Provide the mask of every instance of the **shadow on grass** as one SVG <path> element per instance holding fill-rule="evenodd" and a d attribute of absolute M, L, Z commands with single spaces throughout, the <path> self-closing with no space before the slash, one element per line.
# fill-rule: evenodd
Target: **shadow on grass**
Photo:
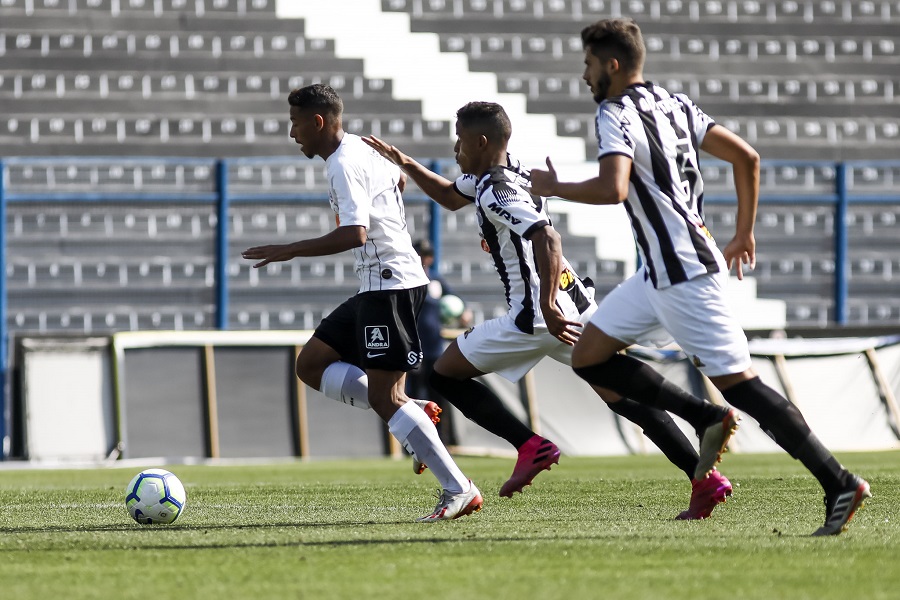
<path fill-rule="evenodd" d="M 292 528 L 340 528 L 379 525 L 409 525 L 410 521 L 359 521 L 355 522 L 329 523 L 307 522 L 251 524 L 193 525 L 140 525 L 136 524 L 93 526 L 57 526 L 35 527 L 0 527 L 0 534 L 51 533 L 80 533 L 119 532 L 136 533 L 140 535 L 165 531 L 173 532 L 192 532 L 216 530 L 242 530 Z"/>
<path fill-rule="evenodd" d="M 173 543 L 175 539 L 168 537 L 158 543 L 133 545 L 124 540 L 119 544 L 94 547 L 90 550 L 132 550 L 136 551 L 209 550 L 265 548 L 337 548 L 341 547 L 394 546 L 401 544 L 511 543 L 608 541 L 622 538 L 621 532 L 557 535 L 492 536 L 489 532 L 481 536 L 468 530 L 462 537 L 383 538 L 306 541 L 302 540 L 262 541 L 237 541 L 226 543 L 182 543 Z M 343 529 L 370 526 L 411 526 L 410 521 L 384 522 L 367 521 L 363 522 L 324 523 L 283 523 L 243 525 L 183 526 L 138 526 L 104 526 L 87 528 L 71 527 L 24 528 L 0 528 L 0 533 L 123 532 L 146 536 L 150 532 L 190 532 L 194 533 L 208 531 L 270 529 Z M 776 531 L 761 533 L 756 538 L 813 539 L 807 534 L 799 532 L 788 534 Z M 660 533 L 636 534 L 628 533 L 628 538 L 633 541 L 659 541 Z M 35 547 L 19 547 L 15 548 L 0 548 L 0 554 L 8 554 L 34 551 Z M 422 524 L 423 530 L 442 528 L 441 524 Z M 65 551 L 69 548 L 39 548 L 44 551 Z M 711 533 L 717 539 L 719 534 Z"/>

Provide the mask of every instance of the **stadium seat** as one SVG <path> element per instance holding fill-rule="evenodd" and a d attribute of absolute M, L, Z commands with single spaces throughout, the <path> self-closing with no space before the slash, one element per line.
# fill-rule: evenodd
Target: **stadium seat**
<path fill-rule="evenodd" d="M 851 322 L 871 326 L 875 325 L 886 326 L 890 326 L 900 320 L 900 304 L 894 298 L 871 298 L 869 299 L 858 299 L 851 300 L 848 304 L 848 317 Z"/>
<path fill-rule="evenodd" d="M 234 161 L 229 164 L 233 193 L 283 193 L 300 194 L 313 193 L 323 197 L 327 193 L 328 185 L 324 170 L 324 164 L 320 161 L 302 163 L 295 160 L 278 160 L 274 159 L 270 162 Z"/>
<path fill-rule="evenodd" d="M 876 163 L 850 164 L 847 170 L 847 184 L 849 193 L 854 196 L 889 194 L 900 185 L 900 166 L 888 165 Z"/>
<path fill-rule="evenodd" d="M 895 282 L 900 275 L 898 268 L 900 262 L 893 255 L 877 254 L 868 251 L 863 254 L 852 254 L 849 259 L 849 278 L 851 285 L 862 283 L 888 284 Z"/>
<path fill-rule="evenodd" d="M 262 239 L 297 238 L 309 236 L 317 237 L 330 231 L 334 225 L 334 213 L 324 200 L 320 203 L 299 205 L 295 204 L 281 206 L 263 205 L 236 205 L 231 213 L 231 240 L 243 242 L 250 239 Z"/>
<path fill-rule="evenodd" d="M 896 238 L 896 230 L 897 224 L 900 219 L 900 210 L 890 204 L 871 204 L 854 202 L 850 205 L 846 221 L 850 243 L 871 247 L 875 245 L 891 245 Z"/>
<path fill-rule="evenodd" d="M 295 144 L 287 136 L 285 96 L 290 89 L 319 81 L 332 85 L 345 99 L 347 129 L 362 134 L 374 132 L 420 158 L 448 157 L 452 146 L 452 115 L 445 122 L 423 118 L 420 99 L 395 100 L 393 81 L 367 76 L 365 57 L 337 58 L 334 41 L 306 36 L 303 20 L 276 20 L 274 0 L 0 0 L 0 153 L 260 157 L 230 161 L 230 256 L 237 256 L 243 246 L 323 233 L 333 226 L 321 161 L 298 160 Z M 747 137 L 765 158 L 791 158 L 791 164 L 763 164 L 758 228 L 760 251 L 784 260 L 761 260 L 778 284 L 824 282 L 833 268 L 833 204 L 774 204 L 766 199 L 834 193 L 836 160 L 890 158 L 900 149 L 895 93 L 900 82 L 890 69 L 896 63 L 900 4 L 879 0 L 381 0 L 384 11 L 404 11 L 413 16 L 412 31 L 438 33 L 441 49 L 467 53 L 471 70 L 497 73 L 501 92 L 525 94 L 529 112 L 556 115 L 558 132 L 583 138 L 589 158 L 596 153 L 591 95 L 581 78 L 579 28 L 597 16 L 633 14 L 645 28 L 649 77 L 673 91 L 685 91 L 722 124 Z M 17 193 L 163 194 L 181 190 L 204 197 L 181 206 L 133 202 L 18 203 L 8 216 L 9 242 L 19 254 L 6 267 L 11 289 L 28 289 L 29 264 L 35 284 L 70 281 L 73 290 L 112 289 L 127 293 L 123 282 L 178 295 L 183 288 L 201 293 L 177 309 L 24 310 L 27 296 L 12 296 L 13 312 L 39 327 L 213 327 L 209 302 L 216 215 L 210 201 L 217 185 L 212 161 L 123 160 L 65 165 L 11 162 L 6 167 L 6 185 Z M 890 255 L 900 214 L 883 201 L 896 193 L 900 169 L 869 162 L 847 164 L 852 282 L 890 289 L 879 277 L 886 272 L 888 262 L 867 262 L 862 250 Z M 308 308 L 269 293 L 296 285 L 293 265 L 261 269 L 253 273 L 244 260 L 231 263 L 234 296 L 232 319 L 238 312 L 267 328 L 314 324 L 335 295 L 318 297 Z M 473 210 L 444 213 L 443 259 L 467 277 L 472 306 L 490 316 L 503 305 L 497 278 L 478 245 Z M 722 243 L 735 229 L 731 168 L 703 159 L 706 223 Z M 829 291 L 817 302 L 808 288 L 784 289 L 797 323 L 818 324 L 832 311 Z M 306 261 L 296 272 L 344 291 L 354 286 L 350 263 Z M 572 241 L 570 253 L 579 271 L 609 283 L 625 266 L 587 254 L 592 241 Z M 430 206 L 412 184 L 406 195 L 409 227 L 418 238 L 428 234 Z M 851 315 L 889 315 L 896 305 L 866 304 L 872 288 L 851 287 Z M 65 258 L 35 255 L 28 248 L 44 239 L 63 240 L 75 249 Z M 151 260 L 158 248 L 188 249 L 189 258 L 169 257 L 168 265 Z M 797 159 L 827 159 L 817 164 L 798 163 Z M 154 295 L 159 306 L 178 304 Z M 117 296 L 117 301 L 137 301 L 137 297 Z"/>
<path fill-rule="evenodd" d="M 87 288 L 92 288 L 107 289 L 119 287 L 124 287 L 128 285 L 128 270 L 126 265 L 118 261 L 112 260 L 100 260 L 87 264 L 83 264 L 81 272 L 82 285 Z"/>
<path fill-rule="evenodd" d="M 123 0 L 119 1 L 107 0 L 1 0 L 0 5 L 0 14 L 13 15 L 40 16 L 94 14 L 117 16 L 147 17 L 174 16 L 189 14 L 199 17 L 208 16 L 232 16 L 239 17 L 261 15 L 269 16 L 274 15 L 275 5 L 274 0 L 212 0 L 207 2 L 188 0 Z"/>
<path fill-rule="evenodd" d="M 382 0 L 383 10 L 408 12 L 413 18 L 423 20 L 487 18 L 521 21 L 533 23 L 542 19 L 555 19 L 579 22 L 589 20 L 592 15 L 631 16 L 641 22 L 661 22 L 744 23 L 748 24 L 787 23 L 794 25 L 809 25 L 839 23 L 865 23 L 896 22 L 900 17 L 900 8 L 891 2 L 852 2 L 848 0 L 817 0 L 805 2 L 779 2 L 775 0 L 746 1 L 742 0 L 691 1 L 687 0 L 466 0 Z"/>

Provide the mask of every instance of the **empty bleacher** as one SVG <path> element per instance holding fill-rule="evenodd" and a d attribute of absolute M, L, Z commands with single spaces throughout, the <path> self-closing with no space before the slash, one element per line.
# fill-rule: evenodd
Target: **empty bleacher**
<path fill-rule="evenodd" d="M 420 99 L 397 99 L 393 80 L 365 75 L 364 56 L 338 55 L 336 41 L 307 35 L 303 20 L 277 19 L 274 0 L 0 0 L 0 156 L 183 157 L 178 161 L 129 159 L 15 162 L 6 165 L 6 189 L 33 197 L 13 204 L 7 219 L 9 319 L 12 329 L 103 331 L 118 329 L 215 327 L 216 163 L 191 157 L 227 157 L 231 204 L 228 225 L 229 320 L 233 328 L 312 328 L 331 306 L 357 288 L 349 255 L 253 269 L 238 256 L 244 247 L 321 234 L 332 226 L 321 162 L 300 160 L 288 134 L 285 97 L 290 89 L 315 82 L 331 84 L 344 98 L 347 131 L 384 137 L 417 157 L 447 158 L 453 133 L 452 114 L 440 121 L 423 117 Z M 761 195 L 779 199 L 762 205 L 756 227 L 760 261 L 754 275 L 761 295 L 787 299 L 789 324 L 823 326 L 833 321 L 835 161 L 853 160 L 845 172 L 852 202 L 847 213 L 849 317 L 856 324 L 896 323 L 900 317 L 896 224 L 899 212 L 884 199 L 898 196 L 900 167 L 874 160 L 900 157 L 900 45 L 900 1 L 772 0 L 380 0 L 383 10 L 410 14 L 412 31 L 437 33 L 442 51 L 467 54 L 471 70 L 496 73 L 500 92 L 523 94 L 530 112 L 555 115 L 559 134 L 583 138 L 588 158 L 595 154 L 593 102 L 582 78 L 581 26 L 603 16 L 632 15 L 643 25 L 648 48 L 647 78 L 693 98 L 719 122 L 746 137 L 767 158 L 791 161 L 763 165 Z M 443 273 L 482 318 L 503 310 L 502 287 L 479 245 L 472 211 L 443 212 Z M 553 214 L 568 255 L 581 275 L 594 278 L 601 296 L 625 276 L 623 263 L 596 257 L 594 240 L 569 234 L 565 214 Z M 729 168 L 703 160 L 708 225 L 722 246 L 734 230 L 733 182 Z M 407 216 L 414 238 L 427 236 L 430 218 L 419 189 L 410 184 Z"/>
<path fill-rule="evenodd" d="M 418 156 L 447 155 L 451 124 L 422 118 L 420 101 L 394 99 L 390 80 L 364 77 L 362 59 L 337 58 L 333 40 L 307 37 L 302 19 L 277 19 L 274 0 L 3 0 L 0 4 L 0 115 L 0 155 L 251 156 L 297 155 L 288 134 L 286 97 L 291 88 L 326 81 L 344 97 L 347 130 L 389 136 Z M 62 101 L 67 110 L 57 110 Z"/>
<path fill-rule="evenodd" d="M 501 20 L 505 23 L 555 22 L 587 21 L 598 16 L 631 16 L 640 21 L 672 23 L 687 22 L 710 24 L 731 23 L 828 24 L 900 22 L 900 6 L 896 2 L 882 1 L 855 2 L 848 0 L 817 0 L 801 2 L 784 2 L 773 0 L 720 0 L 708 1 L 686 0 L 381 0 L 384 10 L 402 10 L 419 19 L 477 19 L 481 21 Z"/>
<path fill-rule="evenodd" d="M 497 73 L 502 91 L 526 94 L 529 111 L 557 115 L 559 134 L 585 138 L 588 156 L 595 152 L 590 95 L 580 77 L 582 65 L 581 27 L 599 17 L 633 16 L 642 26 L 648 51 L 646 78 L 691 95 L 714 119 L 745 134 L 766 158 L 847 160 L 880 158 L 900 148 L 897 125 L 900 120 L 900 106 L 893 100 L 900 57 L 900 6 L 895 2 L 812 1 L 802 2 L 751 1 L 587 0 L 382 0 L 383 10 L 407 12 L 411 16 L 413 30 L 438 33 L 443 51 L 466 53 L 471 69 Z"/>
<path fill-rule="evenodd" d="M 884 200 L 900 196 L 897 168 L 876 163 L 900 155 L 900 104 L 896 100 L 900 59 L 900 3 L 815 0 L 797 2 L 725 0 L 717 1 L 615 0 L 382 0 L 382 9 L 409 13 L 414 30 L 438 33 L 443 51 L 466 53 L 472 69 L 497 73 L 501 91 L 526 95 L 529 111 L 556 115 L 558 133 L 585 139 L 587 156 L 595 156 L 593 101 L 581 76 L 583 53 L 579 33 L 584 25 L 606 16 L 633 16 L 642 26 L 648 51 L 645 76 L 675 92 L 685 92 L 721 124 L 747 138 L 766 159 L 784 159 L 785 164 L 764 164 L 760 181 L 761 194 L 778 200 L 762 204 L 757 220 L 758 264 L 755 274 L 760 295 L 788 300 L 788 323 L 799 326 L 824 326 L 834 321 L 836 171 L 832 163 L 804 164 L 801 160 L 859 160 L 846 166 L 847 190 L 854 199 L 848 210 L 848 319 L 855 324 L 897 323 L 897 307 L 885 299 L 900 294 L 900 282 L 883 251 L 900 248 L 889 232 L 895 212 Z M 729 167 L 701 160 L 707 197 L 720 200 L 705 203 L 707 223 L 722 246 L 734 235 L 733 182 Z M 868 196 L 872 203 L 856 202 Z"/>

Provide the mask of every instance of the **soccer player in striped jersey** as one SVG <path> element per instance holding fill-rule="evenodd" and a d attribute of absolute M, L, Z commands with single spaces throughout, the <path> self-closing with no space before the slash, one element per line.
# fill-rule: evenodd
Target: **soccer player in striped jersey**
<path fill-rule="evenodd" d="M 868 482 L 844 469 L 813 433 L 797 407 L 762 382 L 752 368 L 746 336 L 724 300 L 724 287 L 731 267 L 742 280 L 744 265 L 755 266 L 754 224 L 759 192 L 759 154 L 743 139 L 719 125 L 683 94 L 672 94 L 642 77 L 645 48 L 639 27 L 632 19 L 606 19 L 582 29 L 584 51 L 584 77 L 599 105 L 595 116 L 599 153 L 599 176 L 580 182 L 560 182 L 548 157 L 546 170 L 532 170 L 534 192 L 594 205 L 625 203 L 642 261 L 642 269 L 604 298 L 573 351 L 573 370 L 587 381 L 684 417 L 701 433 L 701 463 L 706 449 L 712 454 L 736 424 L 733 413 L 722 420 L 711 405 L 680 390 L 643 364 L 618 352 L 660 325 L 667 330 L 699 369 L 710 378 L 729 404 L 755 418 L 781 447 L 810 470 L 825 490 L 826 522 L 813 535 L 839 535 L 866 498 L 871 496 Z M 735 237 L 720 251 L 702 219 L 703 182 L 699 168 L 700 149 L 732 164 L 738 204 Z M 712 433 L 717 437 L 713 445 L 707 441 Z"/>
<path fill-rule="evenodd" d="M 452 211 L 474 204 L 478 215 L 484 248 L 490 252 L 505 289 L 510 312 L 505 316 L 482 323 L 455 340 L 436 363 L 431 384 L 475 423 L 510 442 L 520 452 L 512 477 L 501 487 L 500 496 L 510 496 L 531 482 L 538 473 L 558 459 L 559 452 L 553 443 L 535 434 L 506 409 L 499 397 L 473 378 L 493 371 L 514 383 L 547 355 L 565 364 L 571 364 L 571 351 L 582 326 L 594 311 L 593 287 L 578 277 L 562 253 L 559 236 L 550 223 L 546 200 L 530 193 L 530 173 L 505 152 L 512 131 L 507 114 L 499 104 L 474 101 L 458 110 L 456 156 L 463 175 L 454 182 L 434 173 L 396 148 L 372 136 L 362 139 L 399 166 L 434 200 Z M 595 391 L 620 415 L 641 426 L 647 436 L 690 478 L 694 477 L 700 457 L 667 412 L 641 404 L 594 386 Z M 704 486 L 694 486 L 690 506 L 677 517 L 681 519 L 706 519 L 731 490 L 729 481 L 715 470 Z"/>
<path fill-rule="evenodd" d="M 298 356 L 296 369 L 299 379 L 333 399 L 372 407 L 402 445 L 430 465 L 443 490 L 434 511 L 417 521 L 430 522 L 452 519 L 480 510 L 484 500 L 474 483 L 465 477 L 439 438 L 433 419 L 404 393 L 406 373 L 418 367 L 422 359 L 416 319 L 425 296 L 428 281 L 407 229 L 401 192 L 406 176 L 395 166 L 342 128 L 343 101 L 329 85 L 316 84 L 293 90 L 289 95 L 291 136 L 308 158 L 323 157 L 329 184 L 329 202 L 335 213 L 336 228 L 323 236 L 287 244 L 259 246 L 243 251 L 243 258 L 256 260 L 255 269 L 273 262 L 352 251 L 360 281 L 360 291 L 335 309 L 321 322 Z"/>

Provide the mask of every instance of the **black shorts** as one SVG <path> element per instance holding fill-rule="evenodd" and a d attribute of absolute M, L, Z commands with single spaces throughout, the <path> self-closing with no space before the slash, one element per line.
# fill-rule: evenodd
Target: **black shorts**
<path fill-rule="evenodd" d="M 410 289 L 363 292 L 352 297 L 339 306 L 320 323 L 313 335 L 337 351 L 343 360 L 363 369 L 377 369 L 407 372 L 418 368 L 422 360 L 422 351 L 416 323 L 416 319 L 426 296 L 426 285 Z"/>

